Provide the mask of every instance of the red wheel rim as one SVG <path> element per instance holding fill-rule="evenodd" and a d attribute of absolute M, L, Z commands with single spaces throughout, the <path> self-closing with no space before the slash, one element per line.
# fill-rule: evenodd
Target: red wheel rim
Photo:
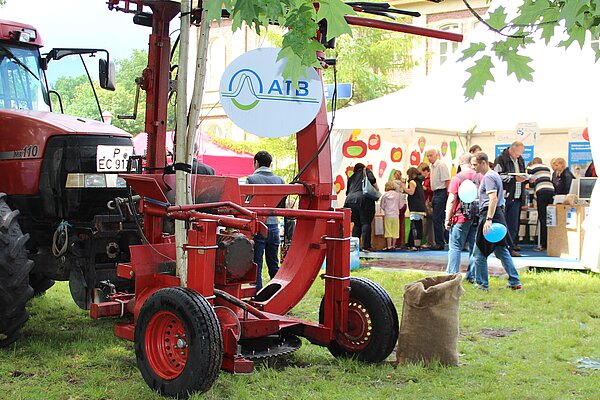
<path fill-rule="evenodd" d="M 365 349 L 369 343 L 372 333 L 372 322 L 370 314 L 364 305 L 360 302 L 350 298 L 348 312 L 348 331 L 343 335 L 339 344 L 346 349 L 355 352 Z"/>
<path fill-rule="evenodd" d="M 181 373 L 185 367 L 188 356 L 188 342 L 183 325 L 180 320 L 175 314 L 166 311 L 162 311 L 155 314 L 150 320 L 146 328 L 145 339 L 145 351 L 149 365 L 156 374 L 162 379 L 171 380 L 177 378 Z"/>

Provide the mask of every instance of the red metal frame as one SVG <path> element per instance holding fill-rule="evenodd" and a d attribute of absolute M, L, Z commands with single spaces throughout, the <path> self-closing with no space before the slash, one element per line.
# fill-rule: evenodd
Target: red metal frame
<path fill-rule="evenodd" d="M 238 185 L 237 181 L 219 182 L 217 177 L 196 177 L 196 187 L 218 188 L 218 196 L 190 206 L 170 206 L 172 177 L 160 175 L 130 175 L 124 177 L 142 198 L 141 207 L 144 214 L 144 233 L 149 243 L 131 247 L 131 263 L 119 265 L 119 276 L 135 280 L 135 295 L 112 294 L 109 302 L 92 305 L 92 317 L 132 313 L 135 322 L 115 325 L 115 335 L 133 340 L 134 325 L 144 300 L 161 288 L 180 285 L 179 279 L 161 270 L 166 265 L 174 265 L 175 247 L 171 237 L 164 237 L 162 231 L 163 217 L 184 220 L 191 222 L 185 249 L 188 253 L 188 287 L 198 292 L 213 304 L 220 322 L 224 345 L 223 369 L 235 372 L 251 372 L 253 363 L 239 356 L 237 346 L 239 338 L 260 338 L 293 326 L 312 342 L 325 345 L 335 340 L 353 350 L 364 348 L 369 321 L 359 304 L 349 304 L 350 276 L 350 211 L 346 209 L 331 211 L 333 181 L 330 148 L 327 144 L 329 131 L 324 100 L 317 117 L 297 135 L 298 165 L 305 168 L 299 178 L 304 184 L 284 185 Z M 249 237 L 266 229 L 260 219 L 270 215 L 297 217 L 297 222 L 293 240 L 278 274 L 257 293 L 253 287 L 242 287 L 242 281 L 230 283 L 215 269 L 218 226 L 238 229 Z M 147 91 L 146 128 L 148 135 L 148 167 L 160 169 L 165 165 L 166 104 L 169 74 L 169 46 L 168 24 L 179 12 L 179 3 L 154 0 L 108 0 L 109 8 L 127 12 L 139 12 L 147 5 L 153 13 L 148 66 L 144 71 L 142 88 Z M 303 298 L 318 275 L 325 256 L 327 260 L 325 273 L 320 276 L 325 280 L 323 324 L 306 322 L 283 316 Z M 346 20 L 351 24 L 398 31 L 451 40 L 463 40 L 461 35 L 382 21 L 347 16 Z M 162 328 L 169 315 L 158 314 L 150 325 L 156 349 L 166 338 Z M 165 379 L 172 379 L 179 371 L 163 365 L 171 360 L 160 352 L 151 364 L 163 373 Z M 299 195 L 299 210 L 275 208 L 282 198 L 290 193 Z M 196 201 L 202 201 L 204 193 L 196 192 Z M 209 207 L 212 213 L 201 212 Z"/>

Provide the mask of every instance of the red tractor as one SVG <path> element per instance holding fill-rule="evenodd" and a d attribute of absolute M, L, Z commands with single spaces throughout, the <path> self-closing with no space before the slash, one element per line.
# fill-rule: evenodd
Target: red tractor
<path fill-rule="evenodd" d="M 52 112 L 51 94 L 46 81 L 45 70 L 50 61 L 73 55 L 106 53 L 106 57 L 100 60 L 100 83 L 103 88 L 114 89 L 114 69 L 106 51 L 97 49 L 54 49 L 45 56 L 41 56 L 42 39 L 35 27 L 15 22 L 0 20 L 0 140 L 0 269 L 0 348 L 17 340 L 19 330 L 29 317 L 24 305 L 32 296 L 44 292 L 57 280 L 69 280 L 71 292 L 76 303 L 84 309 L 89 308 L 95 290 L 109 283 L 127 290 L 132 283 L 116 278 L 116 263 L 129 260 L 129 245 L 141 243 L 136 224 L 123 225 L 122 217 L 107 208 L 107 203 L 116 197 L 127 196 L 126 183 L 117 174 L 126 170 L 127 162 L 132 152 L 131 134 L 97 121 Z"/>
<path fill-rule="evenodd" d="M 139 86 L 147 92 L 145 127 L 149 137 L 145 174 L 121 174 L 131 191 L 124 193 L 103 188 L 86 197 L 87 176 L 99 175 L 100 158 L 115 160 L 101 150 L 102 146 L 126 146 L 130 138 L 118 130 L 85 120 L 68 132 L 65 121 L 59 128 L 47 121 L 64 117 L 23 110 L 3 111 L 15 120 L 12 131 L 27 133 L 18 145 L 1 143 L 11 157 L 12 176 L 0 179 L 0 189 L 11 194 L 2 201 L 3 219 L 1 245 L 0 297 L 3 309 L 11 303 L 10 324 L 1 331 L 12 341 L 26 318 L 24 304 L 33 293 L 26 279 L 33 267 L 27 257 L 44 251 L 43 245 L 50 246 L 41 262 L 53 273 L 32 274 L 31 283 L 37 279 L 69 279 L 82 306 L 89 305 L 91 318 L 120 317 L 114 328 L 116 335 L 134 342 L 138 367 L 149 386 L 163 394 L 182 397 L 210 389 L 221 368 L 231 372 L 252 372 L 253 360 L 292 352 L 300 346 L 300 336 L 328 348 L 334 356 L 353 358 L 370 363 L 381 362 L 393 351 L 399 328 L 395 306 L 386 291 L 375 282 L 350 276 L 350 210 L 331 208 L 333 182 L 325 103 L 314 120 L 297 134 L 299 175 L 296 183 L 284 185 L 241 185 L 233 178 L 193 175 L 192 181 L 194 205 L 174 206 L 175 175 L 164 174 L 167 108 L 170 86 L 170 55 L 169 22 L 180 13 L 180 2 L 149 0 L 108 0 L 108 8 L 134 14 L 134 22 L 151 27 L 147 68 L 142 73 Z M 266 229 L 261 220 L 272 215 L 296 218 L 297 222 L 290 248 L 277 275 L 258 292 L 255 285 L 257 268 L 253 261 L 253 235 Z M 304 296 L 319 275 L 326 283 L 318 321 L 303 321 L 286 315 Z M 364 18 L 348 17 L 348 22 L 459 41 L 459 35 Z M 177 273 L 175 239 L 166 228 L 173 219 L 187 221 L 187 241 L 182 249 L 187 253 L 186 277 Z M 299 210 L 276 208 L 284 196 L 299 195 Z M 23 236 L 8 205 L 21 211 Z M 76 155 L 68 145 L 70 138 L 78 138 Z M 85 186 L 74 193 L 69 182 Z M 110 199 L 112 213 L 103 214 Z M 320 274 L 325 255 L 327 259 L 325 272 Z M 38 216 L 48 208 L 52 216 Z M 35 143 L 37 152 L 26 150 Z M 10 130 L 0 127 L 1 136 Z M 56 139 L 60 145 L 49 146 Z M 9 301 L 19 299 L 15 306 Z"/>

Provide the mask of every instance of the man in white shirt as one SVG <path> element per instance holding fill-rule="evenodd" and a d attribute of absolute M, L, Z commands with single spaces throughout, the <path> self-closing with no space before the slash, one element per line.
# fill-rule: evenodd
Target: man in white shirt
<path fill-rule="evenodd" d="M 437 150 L 433 149 L 429 149 L 426 153 L 430 166 L 431 172 L 430 176 L 431 186 L 433 193 L 432 203 L 433 211 L 433 221 L 434 233 L 436 245 L 431 248 L 433 250 L 443 250 L 445 241 L 445 229 L 444 225 L 446 204 L 448 195 L 447 190 L 450 180 L 450 174 L 446 165 L 439 159 Z"/>

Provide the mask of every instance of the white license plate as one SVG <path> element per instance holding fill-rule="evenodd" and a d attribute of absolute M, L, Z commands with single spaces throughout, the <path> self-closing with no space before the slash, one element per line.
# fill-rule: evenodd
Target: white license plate
<path fill-rule="evenodd" d="M 109 171 L 113 172 L 120 171 L 127 171 L 127 163 L 130 156 L 133 155 L 133 146 L 115 146 L 97 145 L 97 171 Z"/>

